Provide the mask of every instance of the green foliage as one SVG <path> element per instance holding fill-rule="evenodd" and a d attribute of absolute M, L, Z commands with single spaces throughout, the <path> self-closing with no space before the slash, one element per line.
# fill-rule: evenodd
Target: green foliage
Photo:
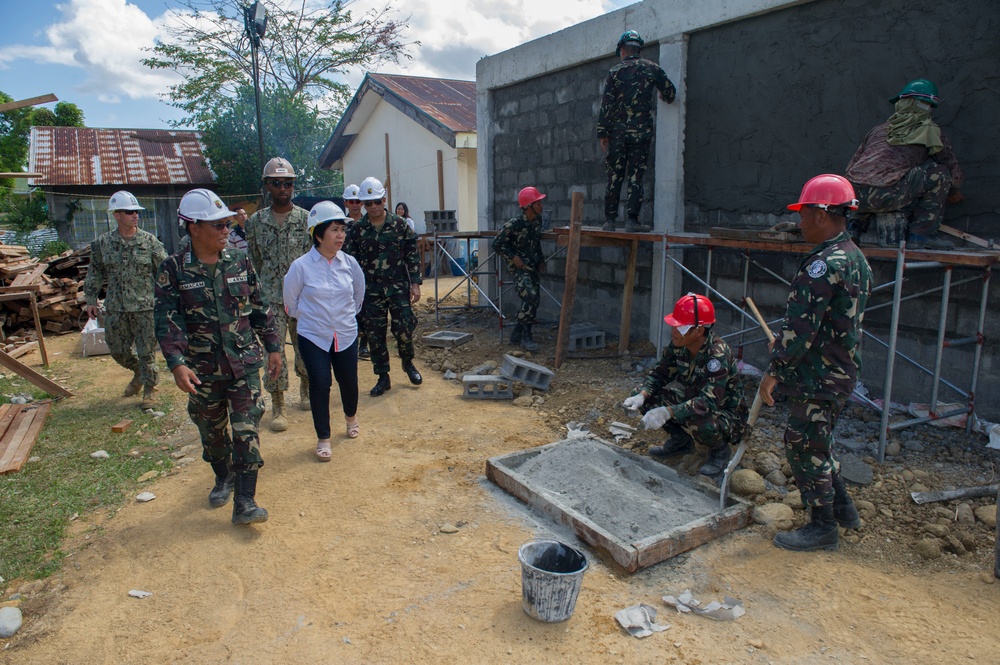
<path fill-rule="evenodd" d="M 68 243 L 60 240 L 46 242 L 38 256 L 39 259 L 43 259 L 61 254 L 66 251 L 72 249 Z"/>
<path fill-rule="evenodd" d="M 266 7 L 268 17 L 266 33 L 260 45 L 261 88 L 265 98 L 280 94 L 340 109 L 350 97 L 351 90 L 337 79 L 353 68 L 368 68 L 383 62 L 398 62 L 400 58 L 411 58 L 405 51 L 409 45 L 401 41 L 405 23 L 392 19 L 389 4 L 380 10 L 369 10 L 356 21 L 342 0 L 333 0 L 323 6 L 292 0 L 261 0 Z M 188 11 L 176 14 L 177 27 L 169 28 L 167 38 L 151 49 L 152 56 L 143 60 L 143 64 L 153 69 L 165 69 L 179 73 L 184 80 L 172 87 L 166 96 L 172 104 L 186 112 L 189 116 L 179 124 L 203 127 L 213 119 L 221 102 L 240 99 L 243 90 L 252 85 L 252 59 L 249 41 L 244 33 L 243 0 L 186 0 L 182 7 Z"/>
<path fill-rule="evenodd" d="M 74 104 L 60 101 L 55 107 L 54 112 L 44 107 L 26 107 L 0 113 L 0 171 L 12 172 L 22 171 L 27 164 L 28 159 L 30 126 L 63 126 L 84 127 L 84 116 L 82 110 Z M 1 179 L 0 184 L 0 198 L 4 197 L 13 187 L 14 183 L 12 179 Z M 0 103 L 8 103 L 14 101 L 9 95 L 0 91 Z"/>
<path fill-rule="evenodd" d="M 334 121 L 323 116 L 299 97 L 294 96 L 287 91 L 279 90 L 262 100 L 262 122 L 264 129 L 265 160 L 275 156 L 284 157 L 292 163 L 297 173 L 296 192 L 312 196 L 337 195 L 343 184 L 340 172 L 322 170 L 318 167 L 317 156 L 333 131 Z M 210 165 L 218 177 L 217 185 L 219 193 L 229 195 L 256 195 L 261 188 L 258 138 L 256 128 L 254 93 L 252 87 L 247 86 L 240 90 L 236 99 L 225 109 L 203 127 L 203 139 Z"/>
<path fill-rule="evenodd" d="M 3 223 L 6 228 L 25 235 L 43 225 L 48 225 L 47 207 L 42 196 L 27 197 L 11 196 L 0 201 L 0 211 L 3 215 Z"/>

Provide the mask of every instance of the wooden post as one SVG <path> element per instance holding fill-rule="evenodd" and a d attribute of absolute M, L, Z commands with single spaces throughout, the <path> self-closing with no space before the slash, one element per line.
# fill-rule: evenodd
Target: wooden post
<path fill-rule="evenodd" d="M 634 284 L 636 274 L 637 254 L 639 242 L 637 238 L 630 241 L 628 260 L 624 286 L 622 314 L 621 319 L 618 351 L 620 355 L 625 354 L 628 350 L 630 334 L 630 324 Z"/>
<path fill-rule="evenodd" d="M 556 349 L 555 368 L 559 369 L 568 351 L 570 326 L 572 322 L 572 313 L 577 283 L 579 255 L 582 234 L 583 194 L 579 192 L 573 192 L 571 200 L 571 214 L 569 236 L 566 259 L 565 284 L 560 316 L 560 322 Z"/>
<path fill-rule="evenodd" d="M 386 192 L 386 210 L 391 213 L 393 209 L 389 207 L 392 204 L 391 185 L 390 154 L 389 141 L 389 134 L 385 133 L 384 137 L 385 145 L 385 164 L 386 176 L 384 185 Z"/>
<path fill-rule="evenodd" d="M 39 350 L 42 360 L 43 367 L 48 367 L 48 361 L 47 354 L 44 342 L 43 331 L 40 321 L 37 304 L 37 300 L 34 291 L 29 291 L 30 305 L 31 311 L 33 316 Z"/>
<path fill-rule="evenodd" d="M 995 561 L 994 574 L 996 578 L 1000 578 L 1000 521 L 997 521 L 996 527 L 995 550 Z M 997 501 L 997 506 L 1000 507 L 1000 490 L 998 490 Z"/>
<path fill-rule="evenodd" d="M 437 151 L 437 169 L 439 210 L 445 210 L 444 185 L 443 162 L 443 152 L 440 150 Z"/>

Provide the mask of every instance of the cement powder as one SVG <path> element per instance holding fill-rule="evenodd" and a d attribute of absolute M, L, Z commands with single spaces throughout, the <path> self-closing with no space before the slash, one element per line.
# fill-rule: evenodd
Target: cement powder
<path fill-rule="evenodd" d="M 570 508 L 588 519 L 622 542 L 631 543 L 668 531 L 718 512 L 718 501 L 698 491 L 650 471 L 603 443 L 588 438 L 565 440 L 525 461 L 513 470 L 525 477 L 533 488 L 552 498 L 561 506 Z"/>

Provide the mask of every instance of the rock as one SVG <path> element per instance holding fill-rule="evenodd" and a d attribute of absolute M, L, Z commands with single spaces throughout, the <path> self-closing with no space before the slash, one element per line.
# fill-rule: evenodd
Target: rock
<path fill-rule="evenodd" d="M 890 509 L 886 508 L 878 508 L 878 513 L 887 519 L 892 520 L 894 519 L 894 514 Z"/>
<path fill-rule="evenodd" d="M 970 533 L 962 533 L 957 536 L 958 539 L 962 544 L 966 551 L 970 552 L 975 552 L 977 548 L 976 537 Z"/>
<path fill-rule="evenodd" d="M 539 406 L 544 405 L 545 401 L 543 397 L 535 395 L 531 397 L 533 407 L 534 406 Z"/>
<path fill-rule="evenodd" d="M 31 596 L 40 591 L 44 588 L 45 580 L 34 580 L 34 581 L 23 584 L 18 588 L 17 592 L 23 596 Z"/>
<path fill-rule="evenodd" d="M 467 373 L 477 375 L 492 375 L 497 366 L 497 364 L 493 362 L 485 362 L 474 367 Z"/>
<path fill-rule="evenodd" d="M 106 451 L 102 450 L 97 451 L 93 452 L 89 455 L 95 459 L 107 459 L 111 457 Z"/>
<path fill-rule="evenodd" d="M 454 380 L 457 378 L 457 374 L 450 370 L 448 370 L 443 373 L 443 377 L 441 377 L 445 380 Z"/>
<path fill-rule="evenodd" d="M 997 505 L 988 505 L 986 506 L 980 506 L 973 511 L 977 520 L 990 528 L 995 528 L 997 517 Z"/>
<path fill-rule="evenodd" d="M 763 478 L 755 471 L 750 469 L 740 469 L 733 473 L 730 480 L 732 491 L 736 494 L 743 496 L 751 496 L 764 493 L 766 488 Z"/>
<path fill-rule="evenodd" d="M 156 498 L 155 494 L 148 492 L 141 492 L 136 497 L 137 502 L 143 503 L 151 501 Z"/>
<path fill-rule="evenodd" d="M 963 502 L 957 506 L 956 513 L 956 521 L 960 524 L 965 524 L 970 525 L 975 523 L 975 516 L 973 511 L 969 504 Z"/>
<path fill-rule="evenodd" d="M 460 368 L 450 361 L 446 361 L 441 365 L 441 369 L 447 371 L 458 372 Z"/>
<path fill-rule="evenodd" d="M 757 455 L 754 461 L 753 469 L 764 478 L 774 471 L 780 471 L 782 464 L 782 460 L 772 453 L 768 452 L 764 452 Z"/>
<path fill-rule="evenodd" d="M 159 476 L 159 472 L 154 470 L 142 474 L 137 478 L 137 482 L 140 483 L 146 482 L 154 479 Z"/>
<path fill-rule="evenodd" d="M 954 536 L 949 536 L 944 539 L 946 548 L 948 551 L 960 556 L 968 554 L 968 552 L 961 540 Z"/>
<path fill-rule="evenodd" d="M 925 448 L 923 444 L 918 441 L 914 440 L 904 441 L 903 447 L 907 450 L 915 453 L 924 452 Z"/>
<path fill-rule="evenodd" d="M 912 471 L 912 473 L 915 479 L 921 481 L 927 481 L 930 477 L 930 473 L 924 470 L 920 469 L 916 469 Z"/>
<path fill-rule="evenodd" d="M 858 510 L 863 513 L 873 514 L 875 510 L 875 507 L 873 503 L 865 500 L 855 500 L 855 505 Z"/>
<path fill-rule="evenodd" d="M 788 492 L 785 496 L 782 502 L 794 510 L 803 510 L 804 508 L 801 501 L 801 495 L 800 491 L 796 489 Z"/>
<path fill-rule="evenodd" d="M 514 406 L 523 407 L 530 407 L 533 403 L 533 398 L 529 395 L 516 397 L 512 402 Z"/>
<path fill-rule="evenodd" d="M 939 505 L 937 505 L 932 508 L 931 512 L 935 517 L 947 519 L 950 522 L 954 515 L 954 511 Z"/>
<path fill-rule="evenodd" d="M 844 449 L 851 452 L 858 452 L 862 450 L 866 447 L 866 443 L 855 439 L 837 437 L 836 443 Z"/>
<path fill-rule="evenodd" d="M 768 503 L 754 508 L 753 515 L 754 522 L 758 524 L 767 525 L 773 524 L 782 530 L 787 530 L 791 525 L 794 515 L 792 508 L 781 503 Z M 781 526 L 782 522 L 787 522 L 789 526 Z"/>
<path fill-rule="evenodd" d="M 758 650 L 762 650 L 766 649 L 766 644 L 761 640 L 752 639 L 747 642 L 748 646 L 752 647 Z"/>
<path fill-rule="evenodd" d="M 459 532 L 458 528 L 451 524 L 444 524 L 439 529 L 440 533 L 447 534 L 454 534 Z"/>
<path fill-rule="evenodd" d="M 15 607 L 5 607 L 0 609 L 0 638 L 9 638 L 14 636 L 20 628 L 23 622 L 21 610 Z"/>
<path fill-rule="evenodd" d="M 432 371 L 441 371 L 442 367 L 440 363 L 432 363 L 430 367 Z"/>
<path fill-rule="evenodd" d="M 942 553 L 940 542 L 938 539 L 924 539 L 917 542 L 914 546 L 914 552 L 925 560 L 932 560 L 940 557 Z"/>
<path fill-rule="evenodd" d="M 860 459 L 857 455 L 848 452 L 838 456 L 841 466 L 841 474 L 847 481 L 862 485 L 868 485 L 872 483 L 873 479 L 873 471 L 871 467 Z"/>
<path fill-rule="evenodd" d="M 909 470 L 904 470 L 901 475 L 904 481 L 908 482 L 912 482 L 915 478 L 913 472 Z"/>
<path fill-rule="evenodd" d="M 765 480 L 773 485 L 781 487 L 785 485 L 788 481 L 787 479 L 780 469 L 776 469 L 765 476 Z"/>
<path fill-rule="evenodd" d="M 41 461 L 41 457 L 37 456 L 33 456 L 28 458 L 28 463 L 36 463 L 40 461 Z"/>
<path fill-rule="evenodd" d="M 133 589 L 128 592 L 128 596 L 141 599 L 149 597 L 153 595 L 152 593 L 147 591 L 141 590 L 137 590 Z"/>
<path fill-rule="evenodd" d="M 930 491 L 928 487 L 918 482 L 910 486 L 910 492 L 926 492 Z"/>
<path fill-rule="evenodd" d="M 994 584 L 996 580 L 994 573 L 990 572 L 980 572 L 980 578 L 983 583 L 990 585 Z"/>
<path fill-rule="evenodd" d="M 517 393 L 517 397 L 530 397 L 534 394 L 531 387 L 525 386 L 520 389 Z"/>
<path fill-rule="evenodd" d="M 950 529 L 946 526 L 933 523 L 924 524 L 924 530 L 929 534 L 938 538 L 944 538 L 950 535 Z"/>
<path fill-rule="evenodd" d="M 165 414 L 165 412 L 161 411 L 152 411 L 151 414 L 154 419 L 162 418 Z"/>
<path fill-rule="evenodd" d="M 891 457 L 897 456 L 900 451 L 900 445 L 898 441 L 887 441 L 885 448 L 885 455 Z"/>

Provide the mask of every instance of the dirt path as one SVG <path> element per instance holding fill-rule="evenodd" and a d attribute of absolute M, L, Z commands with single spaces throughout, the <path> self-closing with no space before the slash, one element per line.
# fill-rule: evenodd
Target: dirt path
<path fill-rule="evenodd" d="M 796 554 L 775 549 L 761 527 L 753 527 L 629 577 L 594 550 L 574 617 L 566 623 L 547 626 L 522 613 L 517 545 L 554 527 L 525 511 L 482 478 L 486 458 L 563 438 L 541 411 L 500 402 L 463 402 L 459 385 L 428 369 L 423 387 L 410 387 L 397 367 L 394 388 L 381 399 L 367 397 L 371 366 L 362 362 L 361 438 L 335 440 L 332 464 L 317 464 L 309 414 L 293 408 L 287 433 L 262 435 L 264 458 L 258 500 L 272 515 L 267 524 L 242 529 L 229 525 L 230 507 L 211 510 L 206 497 L 213 481 L 208 466 L 200 461 L 181 466 L 148 487 L 158 498 L 147 504 L 130 503 L 97 528 L 99 516 L 86 514 L 63 572 L 24 604 L 25 624 L 20 633 L 0 646 L 0 663 L 378 663 L 401 662 L 513 663 L 560 662 L 799 663 L 896 663 L 995 662 L 1000 586 L 971 571 L 913 572 L 851 557 L 849 544 L 836 553 Z M 708 601 L 728 595 L 743 599 L 748 613 L 734 623 L 675 614 L 659 598 L 687 588 Z M 623 634 L 613 619 L 614 612 L 641 601 L 661 609 L 660 619 L 674 627 L 641 641 Z M 177 447 L 196 442 L 195 430 L 187 424 L 172 443 Z M 110 383 L 126 383 L 126 374 L 107 363 L 101 365 Z M 74 340 L 69 335 L 51 344 L 67 353 Z M 128 597 L 131 588 L 154 593 L 143 600 Z M 76 371 L 94 371 L 75 356 Z M 459 527 L 457 534 L 440 533 L 443 525 Z M 179 392 L 174 414 L 183 413 Z"/>

